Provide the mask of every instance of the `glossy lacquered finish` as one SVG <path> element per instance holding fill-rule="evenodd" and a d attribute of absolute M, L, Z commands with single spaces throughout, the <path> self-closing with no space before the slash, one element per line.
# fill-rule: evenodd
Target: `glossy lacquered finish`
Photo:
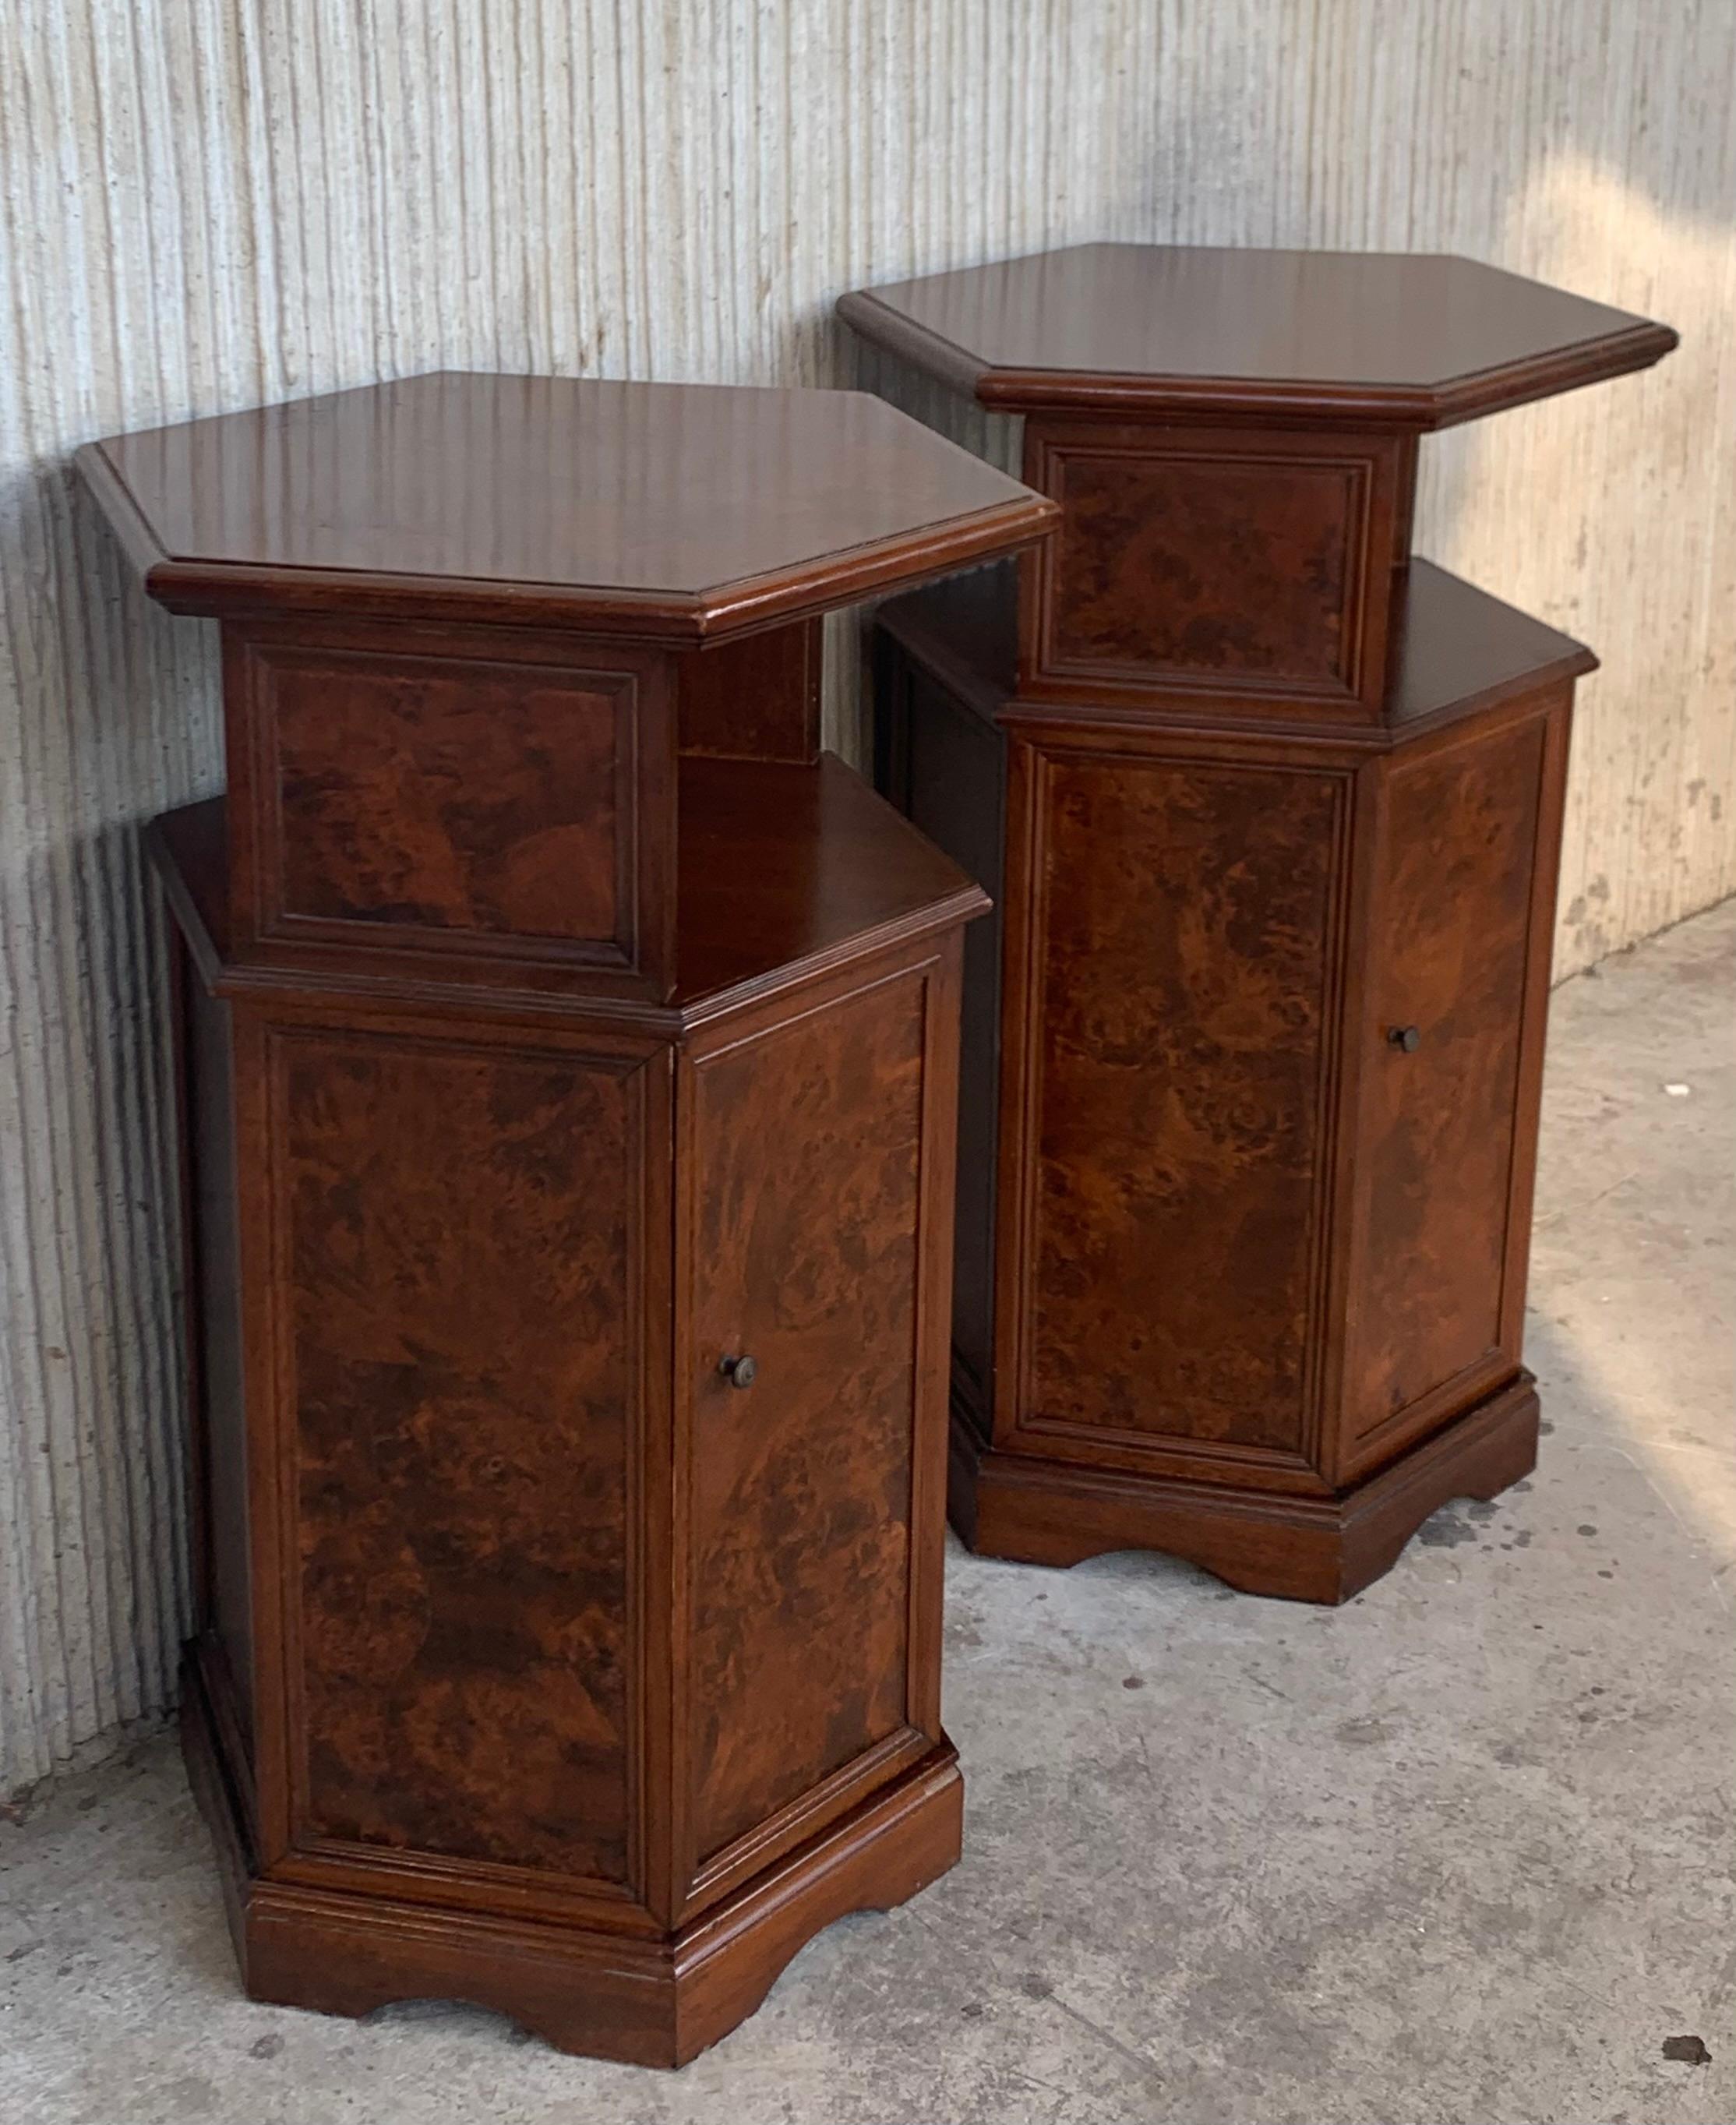
<path fill-rule="evenodd" d="M 880 785 L 993 893 L 1000 911 L 967 944 L 954 1341 L 953 1516 L 967 1542 L 991 1553 L 1062 1565 L 1119 1546 L 1174 1549 L 1248 1590 L 1338 1601 L 1386 1569 L 1423 1517 L 1456 1492 L 1488 1496 L 1531 1465 L 1539 1414 L 1520 1341 L 1555 891 L 1573 684 L 1595 661 L 1578 644 L 1409 554 L 1417 436 L 1423 430 L 1658 359 L 1669 331 L 1461 261 L 1094 247 L 845 298 L 856 326 L 989 405 L 1024 412 L 1025 476 L 1063 506 L 1059 534 L 1020 563 L 883 606 L 877 648 Z"/>
<path fill-rule="evenodd" d="M 222 615 L 254 610 L 555 625 L 675 640 L 719 639 L 1008 551 L 1043 528 L 1051 513 L 1037 496 L 861 393 L 596 382 L 457 372 L 422 376 L 96 442 L 79 452 L 79 466 L 157 597 L 172 610 Z"/>
<path fill-rule="evenodd" d="M 1021 412 L 1073 409 L 1132 417 L 1242 416 L 1347 429 L 1365 422 L 1412 430 L 1436 428 L 1649 365 L 1677 343 L 1670 327 L 1468 259 L 1451 257 L 1094 243 L 847 294 L 838 308 L 856 330 L 996 409 Z"/>
<path fill-rule="evenodd" d="M 866 400 L 443 378 L 101 446 L 86 469 L 129 537 L 152 525 L 158 593 L 223 615 L 229 793 L 156 822 L 148 842 L 175 916 L 194 1381 L 198 1614 L 184 1697 L 188 1756 L 224 1854 L 237 1949 L 255 1996 L 354 2014 L 418 1993 L 476 2000 L 574 2049 L 653 2064 L 685 2061 L 751 2011 L 791 1953 L 842 1912 L 900 1901 L 957 1857 L 961 1786 L 938 1703 L 960 933 L 984 894 L 817 741 L 818 610 L 868 563 L 883 582 L 924 577 L 948 550 L 1009 551 L 1051 509 Z M 732 634 L 753 582 L 777 569 L 777 624 Z"/>
<path fill-rule="evenodd" d="M 438 982 L 455 961 L 468 985 L 560 994 L 577 978 L 623 1001 L 666 1004 L 675 993 L 680 756 L 812 762 L 818 751 L 819 611 L 866 590 L 907 585 L 1027 544 L 1057 517 L 1056 507 L 865 395 L 440 375 L 87 445 L 78 463 L 158 596 L 176 610 L 222 618 L 233 957 L 308 978 L 340 978 L 354 949 L 405 982 Z"/>
<path fill-rule="evenodd" d="M 350 2014 L 424 1991 L 479 2000 L 568 2047 L 649 2063 L 679 2063 L 750 2012 L 796 1947 L 844 1911 L 901 1901 L 957 1857 L 960 1789 L 938 1706 L 958 924 L 981 900 L 953 874 L 943 899 L 891 915 L 872 889 L 854 938 L 820 911 L 786 915 L 824 953 L 708 995 L 692 1023 L 652 1032 L 581 997 L 479 1011 L 456 996 L 271 986 L 225 963 L 198 912 L 213 822 L 170 814 L 151 845 L 180 916 L 200 1413 L 202 1620 L 186 1689 L 190 1752 L 233 1864 L 233 1927 L 254 1995 Z M 878 807 L 889 869 L 916 837 Z M 721 1366 L 746 1349 L 756 1368 L 738 1390 Z M 774 800 L 760 807 L 768 842 L 789 832 Z M 736 763 L 732 777 L 830 775 Z"/>

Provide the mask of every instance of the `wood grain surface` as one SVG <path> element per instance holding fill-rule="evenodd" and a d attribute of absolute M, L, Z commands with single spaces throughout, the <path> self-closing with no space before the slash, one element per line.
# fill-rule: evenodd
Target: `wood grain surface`
<path fill-rule="evenodd" d="M 1344 610 L 1355 586 L 1367 510 L 1366 471 L 1351 464 L 1287 463 L 1276 459 L 1226 463 L 1155 447 L 1129 459 L 1104 452 L 1052 450 L 1048 456 L 1067 516 L 1051 565 L 1053 606 L 1045 662 L 1050 671 L 1121 671 L 1155 681 L 1200 673 L 1246 685 L 1278 684 L 1348 694 L 1357 645 Z"/>
<path fill-rule="evenodd" d="M 1342 774 L 1277 771 L 1135 756 L 1048 756 L 1035 770 L 1037 983 L 1022 1006 L 1037 1051 L 1028 1359 L 1018 1423 L 1180 1436 L 1300 1453 L 1305 1444 L 1315 1250 L 1322 1175 L 1321 1104 L 1348 789 Z"/>
<path fill-rule="evenodd" d="M 1463 257 L 1099 243 L 964 268 L 845 295 L 839 309 L 857 330 L 990 406 L 1023 411 L 1087 405 L 1104 412 L 1218 412 L 1341 422 L 1370 417 L 1421 429 L 1446 425 L 1654 363 L 1677 343 L 1670 328 Z"/>
<path fill-rule="evenodd" d="M 294 611 L 563 624 L 689 640 L 815 615 L 873 590 L 1006 553 L 1049 528 L 1055 511 L 1015 482 L 867 393 L 437 372 L 92 442 L 78 452 L 80 474 L 158 601 L 182 613 Z"/>
<path fill-rule="evenodd" d="M 1425 1395 L 1499 1350 L 1508 1248 L 1529 1237 L 1510 1230 L 1508 1207 L 1517 1142 L 1520 1054 L 1547 733 L 1545 719 L 1533 715 L 1475 741 L 1437 751 L 1398 767 L 1390 778 L 1368 1006 L 1361 1034 L 1370 1053 L 1358 1164 L 1367 1208 L 1365 1246 L 1353 1283 L 1347 1394 L 1350 1428 L 1358 1436 L 1381 1428 Z M 1391 1045 L 1390 1033 L 1414 1026 L 1415 1052 Z"/>
<path fill-rule="evenodd" d="M 617 1065 L 365 1034 L 296 1032 L 273 1041 L 283 1137 L 285 1247 L 291 1297 L 303 1828 L 318 1835 L 623 1881 L 628 1863 L 630 1548 L 626 1539 L 637 1389 L 630 1306 L 639 1119 L 633 1080 Z"/>
<path fill-rule="evenodd" d="M 613 940 L 619 921 L 618 836 L 633 822 L 617 819 L 620 754 L 633 742 L 631 680 L 584 681 L 559 667 L 311 648 L 269 654 L 271 712 L 278 750 L 278 806 L 294 827 L 283 839 L 282 904 L 285 915 L 586 940 Z"/>
<path fill-rule="evenodd" d="M 923 1114 L 925 987 L 910 979 L 845 1001 L 701 1062 L 694 1069 L 699 1203 L 693 1331 L 698 1386 L 694 1407 L 693 1669 L 696 1845 L 701 1858 L 713 1854 L 906 1725 L 911 1540 L 918 1197 Z M 717 1371 L 721 1359 L 746 1351 L 758 1362 L 758 1378 L 737 1392 Z"/>

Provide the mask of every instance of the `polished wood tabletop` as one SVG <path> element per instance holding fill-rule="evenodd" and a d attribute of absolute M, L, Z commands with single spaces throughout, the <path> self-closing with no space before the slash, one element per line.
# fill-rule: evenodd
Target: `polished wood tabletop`
<path fill-rule="evenodd" d="M 1122 408 L 1130 412 L 1284 412 L 1428 430 L 1651 364 L 1677 343 L 1670 328 L 1464 257 L 1094 243 L 906 281 L 844 296 L 839 309 L 857 331 L 988 404 L 1014 410 Z"/>
<path fill-rule="evenodd" d="M 110 439 L 80 452 L 79 468 L 160 601 L 180 611 L 335 610 L 386 617 L 473 617 L 699 639 L 797 617 L 1009 550 L 1055 521 L 1053 506 L 877 398 L 851 392 L 661 384 L 445 372 Z"/>

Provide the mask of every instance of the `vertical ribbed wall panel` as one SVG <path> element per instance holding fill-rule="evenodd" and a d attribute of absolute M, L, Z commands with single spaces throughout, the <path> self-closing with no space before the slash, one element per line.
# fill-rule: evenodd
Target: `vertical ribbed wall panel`
<path fill-rule="evenodd" d="M 27 1783 L 166 1707 L 186 1609 L 172 1146 L 158 1007 L 161 945 L 136 854 L 139 820 L 219 780 L 214 657 L 206 630 L 149 610 L 68 480 L 69 451 L 88 436 L 444 365 L 714 380 L 833 384 L 882 375 L 832 326 L 830 304 L 844 287 L 1088 238 L 1461 249 L 1672 320 L 1686 344 L 1654 375 L 1518 414 L 1434 446 L 1419 543 L 1446 563 L 1588 638 L 1602 654 L 1577 743 L 1559 966 L 1574 968 L 1732 890 L 1736 502 L 1736 9 L 1612 0 L 14 0 L 0 29 L 0 1793 Z M 848 751 L 862 743 L 849 629 L 835 625 L 830 728 Z M 918 409 L 1006 462 L 1014 431 L 931 396 Z"/>

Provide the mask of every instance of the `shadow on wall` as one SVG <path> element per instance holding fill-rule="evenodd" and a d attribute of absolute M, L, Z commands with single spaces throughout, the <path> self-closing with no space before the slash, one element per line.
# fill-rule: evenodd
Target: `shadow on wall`
<path fill-rule="evenodd" d="M 1560 979 L 1736 889 L 1736 498 L 1727 470 L 1736 451 L 1736 243 L 1729 218 L 1663 209 L 1639 186 L 1585 156 L 1563 152 L 1539 164 L 1509 203 L 1501 257 L 1525 272 L 1675 325 L 1682 344 L 1656 369 L 1426 441 L 1417 521 L 1418 550 L 1591 643 L 1603 667 L 1579 689 L 1561 883 L 1555 973 Z"/>
<path fill-rule="evenodd" d="M 7 1033 L 0 1084 L 0 1298 L 7 1308 L 0 1388 L 0 1765 L 27 1780 L 78 1756 L 81 1743 L 167 1708 L 188 1609 L 180 1432 L 181 1359 L 176 1249 L 178 1169 L 162 1008 L 164 940 L 158 910 L 143 888 L 138 832 L 141 818 L 209 785 L 214 749 L 211 644 L 152 608 L 64 464 L 26 467 L 0 497 L 0 616 L 14 654 L 0 679 L 0 709 L 13 731 L 19 783 L 6 797 L 0 866 L 0 1001 Z"/>

